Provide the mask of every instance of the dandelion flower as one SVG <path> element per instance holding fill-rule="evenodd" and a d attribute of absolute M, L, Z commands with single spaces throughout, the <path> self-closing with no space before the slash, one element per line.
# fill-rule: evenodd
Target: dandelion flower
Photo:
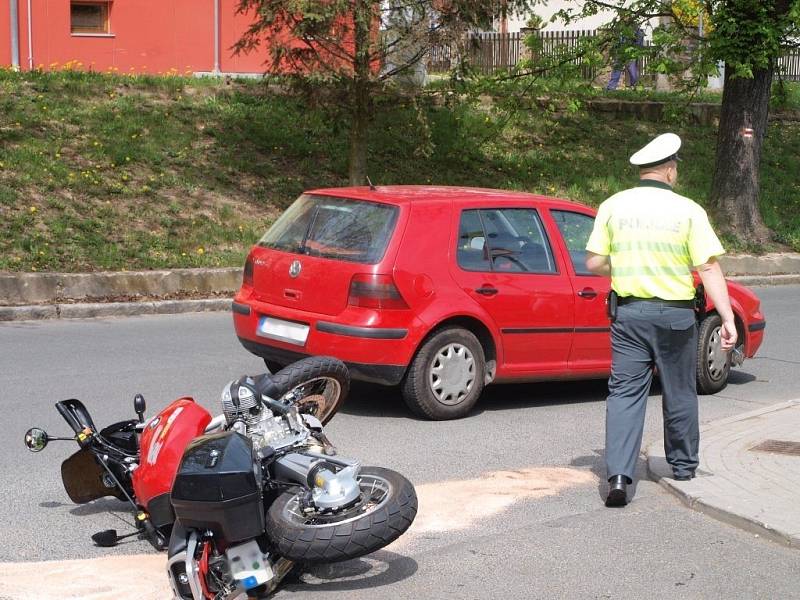
<path fill-rule="evenodd" d="M 29 209 L 29 210 L 31 214 L 36 213 L 38 209 L 37 208 L 36 206 L 31 206 Z"/>
<path fill-rule="evenodd" d="M 205 252 L 204 248 L 200 247 L 198 248 L 197 249 L 197 254 L 199 255 L 203 255 Z"/>

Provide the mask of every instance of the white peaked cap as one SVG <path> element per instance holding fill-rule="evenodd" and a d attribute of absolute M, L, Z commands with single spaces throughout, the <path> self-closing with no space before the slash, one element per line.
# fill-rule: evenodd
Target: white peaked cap
<path fill-rule="evenodd" d="M 630 163 L 641 167 L 654 166 L 673 160 L 677 160 L 677 153 L 682 143 L 680 137 L 673 133 L 666 133 L 658 136 L 630 157 Z"/>

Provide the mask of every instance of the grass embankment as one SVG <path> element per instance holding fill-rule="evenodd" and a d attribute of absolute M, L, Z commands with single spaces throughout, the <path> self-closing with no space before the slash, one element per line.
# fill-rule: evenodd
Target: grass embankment
<path fill-rule="evenodd" d="M 240 265 L 247 250 L 281 211 L 304 189 L 346 184 L 347 127 L 340 117 L 265 90 L 259 82 L 224 82 L 186 78 L 127 77 L 73 72 L 18 74 L 0 69 L 0 271 L 73 271 Z M 679 191 L 703 202 L 710 187 L 715 139 L 713 129 L 601 118 L 584 113 L 548 118 L 537 112 L 520 113 L 512 119 L 465 104 L 423 109 L 395 104 L 378 115 L 371 138 L 370 175 L 374 183 L 433 183 L 522 189 L 597 204 L 610 194 L 631 184 L 635 175 L 626 161 L 629 154 L 658 132 L 672 128 L 686 140 Z M 800 250 L 800 126 L 786 123 L 771 127 L 764 151 L 762 209 L 767 221 L 782 242 Z"/>

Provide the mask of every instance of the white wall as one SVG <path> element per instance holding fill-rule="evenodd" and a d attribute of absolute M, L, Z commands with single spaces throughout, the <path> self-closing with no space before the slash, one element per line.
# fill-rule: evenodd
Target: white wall
<path fill-rule="evenodd" d="M 567 31 L 595 29 L 610 21 L 614 15 L 614 11 L 603 11 L 587 18 L 571 22 L 568 26 L 558 22 L 549 23 L 549 19 L 557 12 L 566 8 L 576 11 L 581 9 L 583 3 L 579 0 L 550 0 L 544 5 L 535 6 L 534 12 L 547 22 L 544 31 Z M 518 15 L 508 15 L 507 26 L 509 32 L 518 32 L 521 28 L 526 26 L 530 13 Z M 500 31 L 500 23 L 495 22 L 495 31 Z"/>

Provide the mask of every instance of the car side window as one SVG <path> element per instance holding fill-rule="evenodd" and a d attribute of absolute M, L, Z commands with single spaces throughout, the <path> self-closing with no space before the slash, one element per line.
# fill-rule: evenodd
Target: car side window
<path fill-rule="evenodd" d="M 507 208 L 509 209 L 492 209 L 466 210 L 462 212 L 459 234 L 458 263 L 464 270 L 532 273 L 553 273 L 557 272 L 552 252 L 537 211 L 533 209 Z"/>
<path fill-rule="evenodd" d="M 593 275 L 585 266 L 586 252 L 586 246 L 594 225 L 594 217 L 581 213 L 559 210 L 550 210 L 568 249 L 575 273 L 579 275 Z"/>
<path fill-rule="evenodd" d="M 459 231 L 457 254 L 457 262 L 460 267 L 469 271 L 492 271 L 488 254 L 485 250 L 485 235 L 478 210 L 464 210 L 461 215 Z"/>

